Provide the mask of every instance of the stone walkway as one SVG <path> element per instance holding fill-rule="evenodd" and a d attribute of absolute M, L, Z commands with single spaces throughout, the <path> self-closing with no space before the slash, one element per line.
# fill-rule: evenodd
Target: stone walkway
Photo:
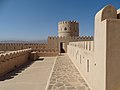
<path fill-rule="evenodd" d="M 56 60 L 56 62 L 53 70 L 52 75 L 50 79 L 50 80 L 47 90 L 90 90 L 88 86 L 84 80 L 81 76 L 80 74 L 72 62 L 67 55 L 66 53 L 65 55 L 59 56 L 58 57 Z"/>
<path fill-rule="evenodd" d="M 8 74 L 4 77 L 0 79 L 0 90 L 45 90 L 49 76 L 51 72 L 55 59 L 55 57 L 47 57 L 42 60 L 38 60 L 34 62 L 26 64 L 27 65 L 23 66 Z"/>

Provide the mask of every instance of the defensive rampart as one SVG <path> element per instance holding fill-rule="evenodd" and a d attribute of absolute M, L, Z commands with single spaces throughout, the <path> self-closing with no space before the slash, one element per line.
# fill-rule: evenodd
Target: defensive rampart
<path fill-rule="evenodd" d="M 93 42 L 85 41 L 78 43 L 80 42 L 77 42 L 69 43 L 68 48 L 68 55 L 79 69 L 81 73 L 85 79 L 88 83 L 91 88 L 91 90 L 120 90 L 120 74 L 119 70 L 120 66 L 120 41 L 120 19 L 119 14 L 120 16 L 120 10 L 116 10 L 113 6 L 109 5 L 108 5 L 98 12 L 95 17 L 95 23 L 94 40 L 94 44 Z"/>
<path fill-rule="evenodd" d="M 44 49 L 43 48 L 36 50 L 38 56 L 41 57 L 56 56 L 59 54 L 57 47 L 55 50 L 55 48 L 51 49 L 53 48 L 48 48 Z"/>
<path fill-rule="evenodd" d="M 46 48 L 47 46 L 47 44 L 45 43 L 1 43 L 0 46 L 0 51 L 12 51 L 24 49 L 31 48 L 35 50 L 41 48 Z"/>
<path fill-rule="evenodd" d="M 1 76 L 7 73 L 12 70 L 13 70 L 21 65 L 25 63 L 29 60 L 31 49 L 29 48 L 30 49 L 25 49 L 16 51 L 12 51 L 1 54 L 0 55 L 0 76 Z"/>

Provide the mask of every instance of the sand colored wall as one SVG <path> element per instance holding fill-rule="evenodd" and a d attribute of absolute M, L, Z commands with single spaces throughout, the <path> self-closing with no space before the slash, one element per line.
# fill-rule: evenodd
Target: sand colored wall
<path fill-rule="evenodd" d="M 60 45 L 61 41 L 64 45 L 63 46 L 65 47 L 63 47 L 66 53 L 67 51 L 67 44 L 68 46 L 69 42 L 78 41 L 82 41 L 93 40 L 93 36 L 81 36 L 80 38 L 80 36 L 66 37 L 61 37 L 49 36 L 47 42 L 48 40 L 47 47 L 47 48 L 54 49 L 58 49 L 59 53 L 60 51 Z"/>
<path fill-rule="evenodd" d="M 53 49 L 55 48 L 50 49 L 52 48 L 49 48 L 45 49 L 41 49 L 36 51 L 36 52 L 39 57 L 43 57 L 48 56 L 46 57 L 51 56 L 57 56 L 59 54 L 58 49 Z"/>
<path fill-rule="evenodd" d="M 56 36 L 49 36 L 47 40 L 47 48 L 56 49 L 58 48 L 58 37 Z"/>
<path fill-rule="evenodd" d="M 94 44 L 92 44 L 92 48 L 90 44 L 90 43 L 86 41 L 80 42 L 73 42 L 69 43 L 68 48 L 68 54 L 75 64 L 79 69 L 85 79 L 88 83 L 92 90 L 120 90 L 120 74 L 119 70 L 120 66 L 120 55 L 119 57 L 120 49 L 120 42 L 119 44 L 120 36 L 120 20 L 118 17 L 119 9 L 117 13 L 117 11 L 113 6 L 109 5 L 108 5 L 98 12 L 95 17 L 95 25 L 94 40 Z M 91 51 L 85 50 L 89 48 L 87 47 L 91 47 L 93 50 Z"/>
<path fill-rule="evenodd" d="M 41 56 L 39 55 L 43 56 L 47 55 L 45 56 L 54 56 L 58 55 L 58 44 L 57 46 L 58 42 L 58 38 L 57 40 L 58 37 L 51 37 L 51 38 L 50 40 L 48 36 L 48 44 L 43 43 L 37 44 L 39 43 L 31 43 L 33 44 L 27 43 L 1 43 L 0 46 L 0 51 L 12 51 L 24 49 L 29 48 L 33 49 L 30 51 L 37 52 L 38 55 Z"/>
<path fill-rule="evenodd" d="M 120 59 L 119 55 L 117 55 L 119 52 L 119 45 L 120 47 L 118 40 L 119 42 L 120 28 L 120 22 L 119 24 L 120 20 L 118 19 L 117 18 L 117 11 L 113 6 L 109 5 L 107 6 L 100 11 L 96 16 L 96 21 L 95 25 L 96 23 L 95 32 L 96 30 L 95 35 L 95 52 L 94 57 L 96 61 L 97 63 L 98 61 L 98 67 L 101 68 L 101 73 L 99 72 L 98 74 L 105 73 L 104 78 L 104 86 L 103 90 L 118 90 L 120 89 L 119 86 L 120 81 L 119 78 L 120 74 L 117 70 L 117 68 L 120 66 L 119 57 Z M 101 23 L 105 22 L 105 27 L 106 28 L 102 29 L 103 24 Z M 101 18 L 101 21 L 98 20 L 98 18 Z M 102 86 L 102 82 L 101 80 L 101 84 Z M 99 42 L 97 41 L 102 41 L 100 42 Z M 104 62 L 103 64 L 101 63 Z M 103 41 L 105 42 L 101 42 Z M 104 20 L 105 19 L 107 20 Z M 103 20 L 105 21 L 102 21 Z"/>
<path fill-rule="evenodd" d="M 23 64 L 29 60 L 29 56 L 31 51 L 31 49 L 22 49 L 24 50 L 12 51 L 7 53 L 1 54 L 0 55 L 0 76 L 1 76 L 16 68 L 17 67 L 18 67 Z"/>
<path fill-rule="evenodd" d="M 0 46 L 0 51 L 12 51 L 24 49 L 29 48 L 33 48 L 31 49 L 35 50 L 43 48 L 46 48 L 47 46 L 47 44 L 43 43 L 1 43 Z"/>
<path fill-rule="evenodd" d="M 38 56 L 43 57 L 53 57 L 58 55 L 60 53 L 56 52 L 41 52 L 37 53 Z"/>
<path fill-rule="evenodd" d="M 106 68 L 107 72 L 106 73 L 106 84 L 107 82 L 106 90 L 120 90 L 120 74 L 119 70 L 120 66 L 120 54 L 119 56 L 120 52 L 120 41 L 119 43 L 120 37 L 120 18 L 119 20 L 117 19 L 113 20 L 109 19 L 111 20 L 107 20 L 107 32 L 106 30 L 107 34 L 107 50 L 106 54 L 107 52 L 106 59 L 106 66 L 107 64 Z"/>
<path fill-rule="evenodd" d="M 106 90 L 106 20 L 105 20 L 102 22 L 95 21 L 96 26 L 95 24 L 95 29 L 94 44 L 94 64 L 96 65 L 94 71 L 95 69 L 95 73 L 94 73 L 96 78 L 95 78 L 94 82 L 95 84 L 91 86 L 94 87 L 93 90 L 97 90 L 95 89 L 102 90 Z"/>
<path fill-rule="evenodd" d="M 79 42 L 70 42 L 68 46 L 67 45 L 68 51 L 67 53 L 68 55 L 76 66 L 77 66 L 81 73 L 84 78 L 88 84 L 90 88 L 94 86 L 96 83 L 94 81 L 96 80 L 93 80 L 97 78 L 96 77 L 92 77 L 96 75 L 94 66 L 95 67 L 93 59 L 93 48 L 94 50 L 93 45 L 93 41 L 81 41 Z M 96 89 L 92 89 L 90 90 L 94 90 Z"/>

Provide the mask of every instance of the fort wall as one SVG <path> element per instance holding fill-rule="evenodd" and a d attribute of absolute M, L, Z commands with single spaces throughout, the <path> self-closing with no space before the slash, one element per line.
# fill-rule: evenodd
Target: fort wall
<path fill-rule="evenodd" d="M 93 52 L 94 49 L 93 44 L 95 42 L 91 41 L 82 41 L 78 42 L 70 42 L 68 46 L 67 45 L 68 51 L 67 53 L 68 55 L 72 61 L 78 68 L 82 75 L 86 81 L 87 83 L 88 81 L 88 85 L 91 86 L 90 84 L 93 83 L 91 84 L 95 83 L 93 81 L 95 80 L 92 80 L 96 77 L 93 78 L 94 74 L 95 76 L 94 70 L 90 67 L 94 67 Z"/>
<path fill-rule="evenodd" d="M 53 36 L 49 36 L 47 42 L 48 40 L 47 47 L 48 48 L 54 49 L 52 48 L 57 49 L 58 49 L 58 52 L 60 52 L 60 43 L 63 43 L 64 44 L 63 47 L 66 53 L 67 51 L 67 46 L 69 43 L 70 42 L 84 41 L 93 41 L 93 36 L 79 36 L 65 37 L 61 37 Z"/>
<path fill-rule="evenodd" d="M 46 48 L 47 46 L 47 44 L 45 43 L 1 43 L 0 46 L 0 51 L 12 51 L 24 49 L 31 48 L 34 50 L 42 48 Z"/>
<path fill-rule="evenodd" d="M 1 42 L 0 47 L 1 54 L 3 50 L 3 52 L 8 51 L 14 51 L 24 49 L 31 48 L 31 51 L 36 52 L 37 52 L 37 55 L 40 56 L 54 56 L 58 55 L 58 50 L 57 41 L 58 41 L 57 37 L 51 37 L 50 41 L 48 37 L 48 41 L 49 45 L 46 43 L 30 43 L 32 44 L 28 43 L 2 43 Z"/>
<path fill-rule="evenodd" d="M 36 50 L 37 55 L 40 57 L 47 57 L 50 56 L 48 57 L 57 56 L 59 54 L 58 49 L 52 48 L 41 49 L 43 48 Z"/>
<path fill-rule="evenodd" d="M 73 62 L 78 68 L 92 90 L 120 90 L 120 73 L 118 70 L 119 67 L 120 69 L 120 55 L 119 57 L 120 49 L 120 42 L 119 44 L 120 36 L 120 20 L 118 14 L 119 16 L 119 10 L 116 10 L 113 6 L 109 5 L 108 5 L 98 12 L 95 17 L 95 25 L 94 38 L 94 42 L 87 41 L 79 42 L 70 42 L 68 46 L 68 54 L 71 59 Z"/>
<path fill-rule="evenodd" d="M 25 49 L 16 51 L 12 51 L 1 54 L 0 55 L 0 76 L 1 76 L 7 73 L 12 70 L 13 70 L 21 65 L 25 63 L 29 60 L 29 56 L 30 56 L 31 49 L 29 48 L 30 49 Z"/>

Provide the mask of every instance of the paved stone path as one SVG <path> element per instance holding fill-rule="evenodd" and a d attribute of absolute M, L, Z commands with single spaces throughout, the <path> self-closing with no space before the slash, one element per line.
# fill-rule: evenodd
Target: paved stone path
<path fill-rule="evenodd" d="M 68 54 L 66 54 L 62 56 L 58 56 L 58 59 L 57 57 L 56 61 L 52 74 L 47 90 L 90 90 L 88 87 L 88 86 L 84 80 L 81 76 L 80 74 L 72 62 L 67 55 Z"/>
<path fill-rule="evenodd" d="M 44 60 L 38 60 L 33 63 L 27 65 L 27 69 L 26 67 L 23 67 L 18 70 L 16 70 L 8 74 L 4 77 L 1 79 L 0 80 L 0 90 L 45 90 L 49 76 L 51 72 L 55 59 L 55 57 L 46 57 L 48 58 L 44 58 Z"/>

